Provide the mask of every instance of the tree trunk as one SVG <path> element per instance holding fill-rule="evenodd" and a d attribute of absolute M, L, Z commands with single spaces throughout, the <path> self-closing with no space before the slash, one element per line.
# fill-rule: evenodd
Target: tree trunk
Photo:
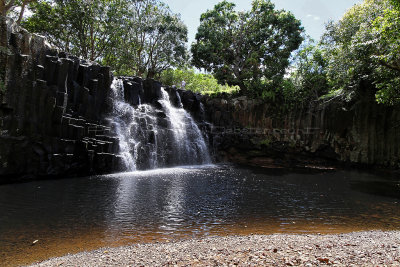
<path fill-rule="evenodd" d="M 244 95 L 245 94 L 247 93 L 247 88 L 244 84 L 243 82 L 239 82 L 238 85 L 240 89 L 240 94 Z"/>
<path fill-rule="evenodd" d="M 5 8 L 6 8 L 5 4 L 5 0 L 0 0 L 0 15 L 5 17 L 6 16 L 6 12 Z"/>
<path fill-rule="evenodd" d="M 16 0 L 11 0 L 7 3 L 6 4 L 6 0 L 0 0 L 0 15 L 5 17 L 10 9 L 13 7 L 14 7 L 15 1 Z"/>
<path fill-rule="evenodd" d="M 155 76 L 155 72 L 152 70 L 148 70 L 147 77 L 145 78 L 153 79 Z"/>
<path fill-rule="evenodd" d="M 95 60 L 95 47 L 94 42 L 95 44 L 94 36 L 94 32 L 93 27 L 95 26 L 91 25 L 90 26 L 90 60 L 93 61 Z"/>
<path fill-rule="evenodd" d="M 7 38 L 7 27 L 6 20 L 5 16 L 0 16 L 0 90 L 0 104 L 4 102 L 3 101 L 5 96 L 6 77 L 7 63 L 7 43 L 8 45 Z"/>
<path fill-rule="evenodd" d="M 19 26 L 22 20 L 25 9 L 26 6 L 29 1 L 30 3 L 30 0 L 24 0 L 22 4 L 18 19 L 16 22 Z"/>

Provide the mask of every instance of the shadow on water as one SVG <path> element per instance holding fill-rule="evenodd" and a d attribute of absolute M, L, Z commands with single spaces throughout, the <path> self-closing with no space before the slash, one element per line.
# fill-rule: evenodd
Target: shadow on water
<path fill-rule="evenodd" d="M 400 229 L 400 212 L 398 200 L 398 183 L 373 174 L 354 171 L 335 171 L 312 173 L 271 172 L 260 169 L 251 169 L 228 165 L 216 166 L 211 165 L 204 167 L 185 167 L 90 177 L 86 178 L 35 182 L 0 186 L 0 262 L 10 265 L 25 264 L 55 256 L 106 246 L 115 246 L 139 242 L 150 242 L 166 240 L 176 240 L 214 235 L 289 233 L 331 233 L 378 229 L 387 230 Z M 33 246 L 33 240 L 40 240 Z"/>
<path fill-rule="evenodd" d="M 400 181 L 354 181 L 351 185 L 351 189 L 358 191 L 374 195 L 378 195 L 400 199 Z"/>

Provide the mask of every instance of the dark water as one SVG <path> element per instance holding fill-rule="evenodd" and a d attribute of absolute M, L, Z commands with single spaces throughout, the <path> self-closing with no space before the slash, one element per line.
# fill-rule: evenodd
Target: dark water
<path fill-rule="evenodd" d="M 114 246 L 136 242 L 147 242 L 180 239 L 211 235 L 289 232 L 294 233 L 330 233 L 378 229 L 387 230 L 400 229 L 400 181 L 354 171 L 341 171 L 313 174 L 274 174 L 259 170 L 236 168 L 229 166 L 211 166 L 198 168 L 180 168 L 55 181 L 44 181 L 0 186 L 0 266 L 30 263 L 51 257 L 106 246 Z M 35 245 L 31 245 L 34 240 L 39 240 Z"/>

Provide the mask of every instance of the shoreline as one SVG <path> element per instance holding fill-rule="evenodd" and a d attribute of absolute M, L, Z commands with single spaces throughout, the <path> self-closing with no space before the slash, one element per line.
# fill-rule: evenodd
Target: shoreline
<path fill-rule="evenodd" d="M 375 266 L 379 265 L 394 266 L 400 266 L 400 231 L 370 231 L 366 232 L 355 232 L 343 234 L 284 234 L 210 237 L 171 242 L 140 244 L 111 248 L 103 248 L 93 251 L 67 255 L 62 257 L 52 258 L 42 262 L 36 263 L 30 266 L 162 266 L 215 266 L 219 265 L 260 266 L 313 266 L 317 265 L 322 266 L 326 265 L 343 266 L 351 265 L 362 266 Z"/>

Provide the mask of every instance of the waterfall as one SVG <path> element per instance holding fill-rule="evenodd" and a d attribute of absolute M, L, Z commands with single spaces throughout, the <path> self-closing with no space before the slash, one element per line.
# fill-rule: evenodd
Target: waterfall
<path fill-rule="evenodd" d="M 161 87 L 161 96 L 156 105 L 142 104 L 139 97 L 138 105 L 134 107 L 125 101 L 124 96 L 124 85 L 122 79 L 115 79 L 111 85 L 113 102 L 113 109 L 111 117 L 113 131 L 119 138 L 119 152 L 123 159 L 124 168 L 128 171 L 159 168 L 163 167 L 182 165 L 193 165 L 206 164 L 211 162 L 208 149 L 202 133 L 194 120 L 188 112 L 180 106 L 177 108 L 172 105 L 168 93 Z"/>
<path fill-rule="evenodd" d="M 131 133 L 131 127 L 134 122 L 133 118 L 135 117 L 135 109 L 127 103 L 124 102 L 123 91 L 122 89 L 123 85 L 122 80 L 118 79 L 114 79 L 111 86 L 112 93 L 113 99 L 113 114 L 112 118 L 114 132 L 119 138 L 119 144 L 120 154 L 123 159 L 123 163 L 126 170 L 136 170 L 136 160 L 133 156 L 137 154 L 135 151 L 137 147 L 137 143 L 130 137 Z"/>

